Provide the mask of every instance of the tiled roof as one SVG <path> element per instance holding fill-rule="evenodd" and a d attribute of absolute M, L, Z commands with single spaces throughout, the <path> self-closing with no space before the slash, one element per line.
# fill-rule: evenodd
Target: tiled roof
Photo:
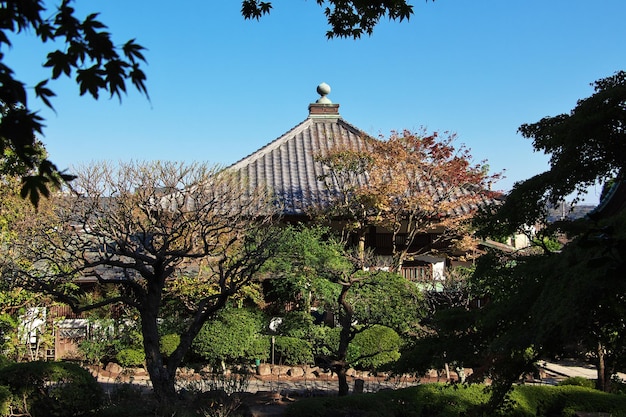
<path fill-rule="evenodd" d="M 336 190 L 327 190 L 325 184 L 318 178 L 328 173 L 328 168 L 316 160 L 318 156 L 327 154 L 330 149 L 335 149 L 340 146 L 355 150 L 364 150 L 371 137 L 342 119 L 338 111 L 339 104 L 334 104 L 325 97 L 331 89 L 322 83 L 317 91 L 323 96 L 315 102 L 309 105 L 309 117 L 289 131 L 260 149 L 227 168 L 238 173 L 251 191 L 260 186 L 265 186 L 273 193 L 276 203 L 281 207 L 283 215 L 304 215 L 310 207 L 322 204 L 328 200 L 328 195 Z M 457 215 L 471 211 L 475 206 L 462 206 L 455 209 L 453 215 Z M 442 193 L 441 186 L 430 186 L 434 193 Z M 474 192 L 467 190 L 457 190 L 457 196 Z M 483 200 L 483 205 L 494 201 Z M 442 197 L 444 200 L 451 197 Z"/>
<path fill-rule="evenodd" d="M 339 145 L 358 150 L 365 147 L 365 133 L 346 122 L 336 113 L 323 113 L 319 116 L 314 113 L 316 109 L 337 109 L 336 105 L 311 104 L 309 117 L 289 131 L 262 148 L 232 165 L 227 169 L 238 171 L 251 189 L 264 185 L 273 191 L 276 201 L 283 207 L 283 215 L 304 215 L 307 207 L 322 203 L 328 193 L 323 182 L 318 179 L 321 175 L 327 174 L 327 170 L 320 162 L 316 161 L 316 157 L 324 154 L 330 149 Z"/>

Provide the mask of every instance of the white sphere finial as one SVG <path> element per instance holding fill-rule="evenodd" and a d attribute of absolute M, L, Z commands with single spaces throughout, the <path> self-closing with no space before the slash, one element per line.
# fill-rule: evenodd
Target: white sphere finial
<path fill-rule="evenodd" d="M 317 86 L 317 93 L 321 96 L 316 102 L 316 103 L 321 104 L 332 104 L 332 101 L 326 97 L 331 91 L 331 89 L 329 85 L 323 82 Z"/>

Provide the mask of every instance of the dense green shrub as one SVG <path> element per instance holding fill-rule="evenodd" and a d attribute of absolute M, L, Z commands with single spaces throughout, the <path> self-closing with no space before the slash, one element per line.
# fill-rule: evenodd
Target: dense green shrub
<path fill-rule="evenodd" d="M 394 417 L 398 416 L 409 417 L 457 417 L 463 415 L 486 416 L 497 415 L 509 417 L 532 417 L 573 416 L 579 411 L 608 413 L 613 417 L 626 417 L 626 396 L 606 393 L 596 390 L 573 386 L 517 386 L 511 393 L 509 407 L 497 414 L 485 414 L 484 405 L 490 396 L 483 385 L 468 385 L 423 384 L 418 386 L 392 391 L 384 391 L 374 394 L 364 394 L 341 397 L 324 397 L 303 399 L 291 404 L 284 415 L 298 417 L 318 417 L 351 415 L 363 417 Z"/>
<path fill-rule="evenodd" d="M 379 325 L 375 325 L 356 334 L 353 340 L 349 344 L 346 358 L 350 366 L 356 367 L 360 369 L 374 370 L 379 369 L 396 361 L 400 358 L 400 348 L 402 344 L 402 339 L 394 330 L 388 327 Z M 335 352 L 339 345 L 340 328 L 331 328 L 325 334 L 324 344 L 330 352 Z"/>
<path fill-rule="evenodd" d="M 278 329 L 279 335 L 298 338 L 310 341 L 314 328 L 313 317 L 309 313 L 301 311 L 293 311 L 286 314 L 283 318 L 283 320 Z"/>
<path fill-rule="evenodd" d="M 194 353 L 216 365 L 223 361 L 227 363 L 236 363 L 244 361 L 251 361 L 257 359 L 264 360 L 269 357 L 269 349 L 264 352 L 260 350 L 268 346 L 267 342 L 258 341 L 263 338 L 262 332 L 265 326 L 265 321 L 261 312 L 244 308 L 226 307 L 215 318 L 205 323 L 192 344 L 192 348 Z"/>
<path fill-rule="evenodd" d="M 271 336 L 260 336 L 253 338 L 247 351 L 247 355 L 248 359 L 255 360 L 267 360 L 269 357 L 271 349 Z"/>
<path fill-rule="evenodd" d="M 0 369 L 0 384 L 8 387 L 12 395 L 11 403 L 14 413 L 30 413 L 32 417 L 45 416 L 74 416 L 83 415 L 100 407 L 103 396 L 102 389 L 93 376 L 86 370 L 74 363 L 58 362 L 26 362 L 13 364 Z"/>
<path fill-rule="evenodd" d="M 5 356 L 4 355 L 0 355 L 0 368 L 4 367 L 13 363 L 15 363 L 9 359 Z"/>
<path fill-rule="evenodd" d="M 145 361 L 145 352 L 140 349 L 127 348 L 119 351 L 116 355 L 116 361 L 123 367 L 138 367 L 143 365 Z"/>
<path fill-rule="evenodd" d="M 169 357 L 174 351 L 180 343 L 180 335 L 176 334 L 167 334 L 160 337 L 160 348 L 161 352 L 164 356 Z"/>
<path fill-rule="evenodd" d="M 312 364 L 314 361 L 312 347 L 310 343 L 304 340 L 293 337 L 283 336 L 279 336 L 275 338 L 275 346 L 274 346 L 277 362 L 287 365 Z"/>
<path fill-rule="evenodd" d="M 9 415 L 12 399 L 12 395 L 9 387 L 5 386 L 0 386 L 0 415 L 4 416 Z"/>
<path fill-rule="evenodd" d="M 571 385 L 574 386 L 579 386 L 592 389 L 595 388 L 595 381 L 590 379 L 585 378 L 580 376 L 573 377 L 569 377 L 559 382 L 558 385 L 563 386 Z"/>
<path fill-rule="evenodd" d="M 400 358 L 400 350 L 402 342 L 401 337 L 392 329 L 387 326 L 376 325 L 357 334 L 349 346 L 347 360 L 351 365 L 362 369 L 375 370 L 396 361 Z"/>
<path fill-rule="evenodd" d="M 117 353 L 126 348 L 139 349 L 143 349 L 142 345 L 143 337 L 137 323 L 131 320 L 124 320 L 121 324 L 112 319 L 95 319 L 90 322 L 89 337 L 79 343 L 79 349 L 87 362 L 92 364 L 107 363 L 116 359 Z"/>
<path fill-rule="evenodd" d="M 578 411 L 610 413 L 613 417 L 626 416 L 626 396 L 611 394 L 590 388 L 571 385 L 553 387 L 549 386 L 519 386 L 512 392 L 511 399 L 517 403 L 519 408 L 526 409 L 528 413 L 535 412 L 539 415 L 573 416 Z"/>

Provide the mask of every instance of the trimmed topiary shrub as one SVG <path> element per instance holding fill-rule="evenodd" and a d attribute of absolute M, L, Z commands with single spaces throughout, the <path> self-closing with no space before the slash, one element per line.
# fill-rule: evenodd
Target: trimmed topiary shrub
<path fill-rule="evenodd" d="M 116 361 L 123 367 L 137 367 L 142 366 L 145 361 L 145 351 L 138 349 L 127 348 L 119 351 L 116 355 Z"/>
<path fill-rule="evenodd" d="M 299 311 L 291 311 L 293 312 L 286 313 L 278 329 L 279 335 L 298 338 L 306 340 L 310 340 L 314 325 L 313 318 L 310 313 Z"/>
<path fill-rule="evenodd" d="M 339 397 L 322 397 L 304 398 L 289 405 L 285 411 L 286 417 L 361 416 L 394 417 L 428 417 L 489 416 L 493 415 L 511 417 L 574 417 L 578 412 L 601 413 L 615 417 L 626 417 L 626 396 L 606 393 L 601 391 L 574 386 L 514 386 L 506 407 L 498 412 L 487 414 L 484 406 L 490 397 L 484 385 L 434 384 L 423 384 L 403 389 L 381 391 L 375 394 L 362 394 Z"/>
<path fill-rule="evenodd" d="M 180 343 L 180 335 L 176 334 L 165 334 L 160 339 L 160 348 L 161 352 L 164 356 L 169 357 L 174 351 Z"/>
<path fill-rule="evenodd" d="M 0 415 L 5 416 L 9 415 L 12 398 L 12 394 L 8 386 L 0 386 Z"/>
<path fill-rule="evenodd" d="M 262 351 L 267 344 L 258 340 L 263 338 L 262 331 L 265 326 L 264 316 L 259 312 L 243 308 L 227 307 L 219 313 L 216 318 L 205 323 L 192 344 L 192 348 L 194 353 L 216 365 L 223 361 L 227 363 L 239 363 L 243 361 L 264 360 L 269 357 L 269 349 Z"/>
<path fill-rule="evenodd" d="M 388 327 L 379 325 L 374 326 L 358 333 L 349 344 L 347 361 L 354 366 L 362 369 L 375 370 L 396 361 L 400 358 L 400 349 L 402 342 L 401 337 L 392 329 Z"/>
<path fill-rule="evenodd" d="M 349 344 L 347 354 L 347 361 L 350 365 L 356 368 L 368 370 L 377 370 L 396 361 L 400 358 L 400 348 L 402 344 L 402 339 L 394 330 L 388 327 L 380 325 L 375 325 L 356 334 L 354 338 Z M 339 345 L 340 333 L 341 328 L 333 328 L 326 331 L 324 343 L 331 352 L 330 357 L 336 351 Z"/>
<path fill-rule="evenodd" d="M 289 365 L 310 364 L 314 363 L 312 346 L 309 342 L 297 338 L 284 336 L 279 336 L 275 338 L 275 355 L 276 353 L 278 363 Z"/>
<path fill-rule="evenodd" d="M 11 364 L 0 369 L 0 385 L 7 386 L 11 394 L 11 404 L 14 414 L 29 414 L 33 417 L 46 416 L 75 416 L 84 415 L 91 411 L 98 409 L 102 405 L 103 393 L 101 387 L 89 372 L 76 364 L 64 362 L 27 362 Z"/>
<path fill-rule="evenodd" d="M 580 376 L 570 377 L 566 378 L 558 383 L 559 386 L 569 386 L 567 385 L 575 386 L 579 386 L 594 389 L 595 387 L 595 381 L 590 379 L 585 378 Z"/>

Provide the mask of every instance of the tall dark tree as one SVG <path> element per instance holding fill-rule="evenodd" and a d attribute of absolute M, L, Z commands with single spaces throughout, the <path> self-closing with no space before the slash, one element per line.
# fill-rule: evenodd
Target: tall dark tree
<path fill-rule="evenodd" d="M 480 310 L 469 312 L 456 330 L 472 336 L 474 352 L 480 356 L 484 370 L 496 379 L 493 403 L 500 401 L 512 383 L 529 370 L 539 357 L 561 355 L 575 347 L 580 349 L 581 357 L 594 357 L 598 372 L 598 388 L 609 390 L 611 376 L 624 361 L 623 339 L 626 319 L 626 284 L 618 271 L 623 271 L 626 252 L 624 225 L 626 213 L 618 207 L 610 212 L 599 209 L 590 216 L 578 221 L 567 221 L 546 225 L 547 209 L 572 194 L 579 198 L 591 184 L 615 179 L 617 185 L 622 184 L 626 154 L 626 72 L 622 71 L 593 83 L 595 92 L 591 97 L 580 100 L 571 112 L 521 126 L 520 131 L 525 137 L 533 139 L 533 147 L 550 155 L 550 169 L 527 180 L 517 183 L 500 206 L 483 219 L 482 233 L 486 235 L 506 235 L 519 231 L 528 225 L 545 224 L 548 231 L 566 233 L 569 241 L 559 252 L 553 252 L 546 244 L 524 253 L 499 253 L 479 259 L 477 271 L 470 283 L 475 295 L 489 302 Z M 616 197 L 615 193 L 608 192 L 606 199 Z"/>
<path fill-rule="evenodd" d="M 522 181 L 516 183 L 504 202 L 503 206 L 495 213 L 490 213 L 491 218 L 487 232 L 493 235 L 514 233 L 525 225 L 532 225 L 547 218 L 547 211 L 550 206 L 556 206 L 564 199 L 573 194 L 575 198 L 583 195 L 591 185 L 608 181 L 622 173 L 626 164 L 626 71 L 619 71 L 613 75 L 593 82 L 594 94 L 587 98 L 579 100 L 576 106 L 570 113 L 551 117 L 546 117 L 535 123 L 522 125 L 519 129 L 523 136 L 533 140 L 533 149 L 550 155 L 550 166 L 549 170 Z"/>

